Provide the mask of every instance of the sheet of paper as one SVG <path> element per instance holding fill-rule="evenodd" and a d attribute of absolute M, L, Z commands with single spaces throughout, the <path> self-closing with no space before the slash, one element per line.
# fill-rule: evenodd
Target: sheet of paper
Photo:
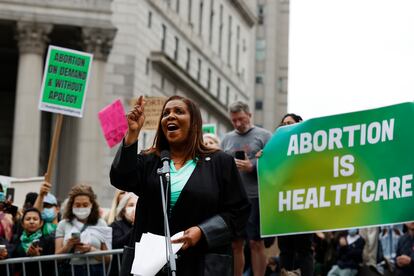
<path fill-rule="evenodd" d="M 142 276 L 152 276 L 159 272 L 162 267 L 167 263 L 166 252 L 166 244 L 164 236 L 157 235 L 150 233 L 144 233 L 141 238 L 140 242 L 135 244 L 135 254 L 133 263 L 131 271 L 132 274 Z M 175 255 L 182 246 L 182 243 L 178 244 L 172 244 L 172 248 Z M 183 231 L 178 233 L 171 237 L 172 240 L 177 238 L 183 236 Z"/>
<path fill-rule="evenodd" d="M 128 128 L 128 125 L 123 106 L 119 99 L 112 103 L 101 110 L 98 114 L 101 125 L 101 127 L 108 145 L 111 148 L 122 140 Z"/>

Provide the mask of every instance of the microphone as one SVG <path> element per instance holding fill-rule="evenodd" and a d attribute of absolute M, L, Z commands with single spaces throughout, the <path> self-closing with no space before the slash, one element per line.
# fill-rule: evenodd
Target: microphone
<path fill-rule="evenodd" d="M 165 196 L 170 194 L 168 192 L 170 184 L 170 153 L 167 149 L 160 152 L 160 158 L 162 162 L 162 167 L 157 170 L 160 178 L 160 185 L 162 204 L 163 209 L 164 225 L 164 230 L 166 246 L 166 252 L 167 260 L 169 264 L 169 269 L 172 276 L 176 276 L 176 260 L 175 262 L 176 255 L 173 251 L 172 248 L 170 232 L 167 210 L 168 201 Z M 165 177 L 166 181 L 166 187 L 164 193 L 163 176 Z"/>
<path fill-rule="evenodd" d="M 160 157 L 163 165 L 161 169 L 160 167 L 160 173 L 165 174 L 170 173 L 170 154 L 168 150 L 163 150 L 162 152 L 161 150 Z"/>

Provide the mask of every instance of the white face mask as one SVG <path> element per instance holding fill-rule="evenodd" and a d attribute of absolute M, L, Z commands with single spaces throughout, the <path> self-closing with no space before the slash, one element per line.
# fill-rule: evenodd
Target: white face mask
<path fill-rule="evenodd" d="M 126 219 L 127 217 L 130 221 L 134 215 L 135 209 L 135 207 L 126 207 L 125 209 L 125 213 Z"/>
<path fill-rule="evenodd" d="M 79 219 L 82 220 L 88 218 L 91 212 L 91 207 L 87 208 L 72 208 L 72 211 L 75 216 Z"/>

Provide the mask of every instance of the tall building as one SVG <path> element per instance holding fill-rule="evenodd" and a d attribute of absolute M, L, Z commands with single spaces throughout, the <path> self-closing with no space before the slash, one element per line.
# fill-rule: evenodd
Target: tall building
<path fill-rule="evenodd" d="M 256 61 L 255 92 L 255 114 L 254 119 L 256 124 L 273 131 L 275 129 L 283 115 L 287 112 L 288 74 L 288 56 L 289 24 L 289 0 L 257 0 L 257 7 L 256 44 Z"/>
<path fill-rule="evenodd" d="M 114 190 L 109 183 L 109 169 L 117 148 L 109 149 L 101 132 L 97 115 L 98 111 L 119 97 L 127 110 L 131 101 L 140 95 L 155 96 L 185 95 L 200 104 L 204 123 L 216 123 L 219 136 L 231 128 L 227 112 L 228 104 L 238 99 L 254 104 L 254 99 L 255 1 L 233 0 L 26 0 L 0 0 L 0 71 L 4 79 L 0 93 L 1 114 L 0 123 L 0 174 L 18 177 L 28 177 L 42 175 L 46 170 L 52 132 L 56 115 L 37 110 L 46 49 L 49 44 L 94 53 L 94 58 L 83 118 L 64 117 L 57 159 L 53 176 L 54 192 L 61 198 L 65 197 L 71 186 L 79 182 L 92 185 L 101 203 L 107 206 L 112 199 Z M 154 133 L 146 131 L 140 136 L 140 147 L 148 147 Z"/>

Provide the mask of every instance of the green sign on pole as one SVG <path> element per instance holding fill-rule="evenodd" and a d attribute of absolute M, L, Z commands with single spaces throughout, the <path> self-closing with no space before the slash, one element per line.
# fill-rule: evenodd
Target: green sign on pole
<path fill-rule="evenodd" d="M 209 133 L 217 135 L 216 134 L 216 128 L 217 128 L 216 124 L 203 124 L 202 128 L 202 132 L 205 133 Z"/>
<path fill-rule="evenodd" d="M 54 46 L 50 46 L 48 50 L 41 91 L 41 96 L 39 102 L 39 109 L 45 111 L 79 117 L 83 117 L 83 110 L 91 67 L 93 56 L 92 54 Z"/>
<path fill-rule="evenodd" d="M 259 161 L 259 193 L 261 228 L 261 236 L 267 236 L 344 229 L 354 227 L 365 227 L 405 222 L 414 220 L 413 206 L 414 202 L 412 182 L 414 171 L 414 103 L 404 103 L 396 105 L 364 111 L 311 119 L 294 125 L 279 128 L 264 149 L 263 154 Z"/>

